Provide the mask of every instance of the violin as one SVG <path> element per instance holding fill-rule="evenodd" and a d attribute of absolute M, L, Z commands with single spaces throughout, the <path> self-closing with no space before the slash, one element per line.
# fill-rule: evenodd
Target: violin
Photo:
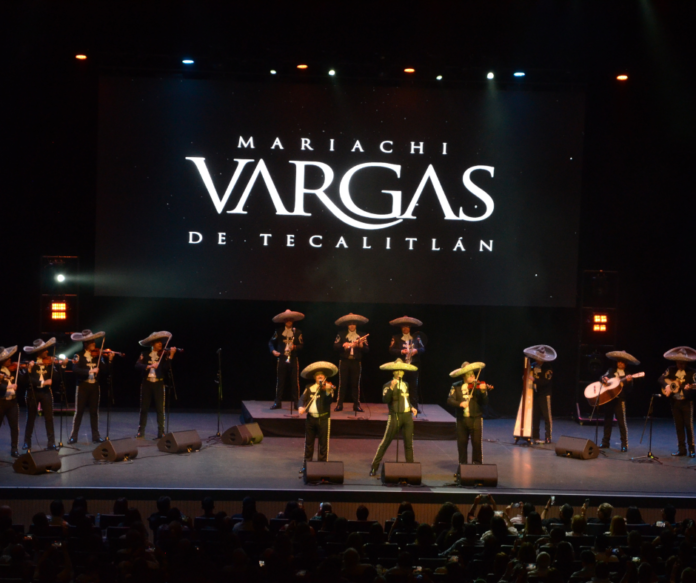
<path fill-rule="evenodd" d="M 183 353 L 185 349 L 181 348 L 171 347 L 167 347 L 165 351 L 165 352 L 174 351 L 178 353 Z M 163 350 L 161 350 L 156 353 L 159 355 L 161 355 L 162 351 Z"/>
<path fill-rule="evenodd" d="M 44 366 L 49 366 L 53 364 L 61 364 L 61 365 L 70 361 L 68 358 L 62 359 L 55 357 L 49 357 L 51 356 L 38 360 L 37 362 L 41 362 Z M 25 366 L 24 364 L 21 366 Z"/>
<path fill-rule="evenodd" d="M 97 349 L 95 349 L 91 351 L 92 358 L 98 358 L 101 351 L 101 355 L 107 356 L 112 355 L 121 357 L 125 357 L 125 353 L 114 351 L 110 349 L 104 349 L 100 351 L 101 350 Z"/>
<path fill-rule="evenodd" d="M 14 361 L 7 365 L 8 369 L 12 372 L 16 372 L 17 370 L 17 362 L 14 362 Z M 26 369 L 27 367 L 27 363 L 22 363 L 19 365 L 21 369 Z"/>

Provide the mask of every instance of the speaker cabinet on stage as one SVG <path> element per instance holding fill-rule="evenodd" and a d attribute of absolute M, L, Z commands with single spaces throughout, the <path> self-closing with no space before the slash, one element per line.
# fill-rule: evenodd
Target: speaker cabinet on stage
<path fill-rule="evenodd" d="M 568 457 L 585 460 L 590 459 L 596 459 L 599 455 L 599 447 L 593 441 L 583 438 L 579 438 L 567 436 L 561 436 L 555 447 L 556 456 Z"/>
<path fill-rule="evenodd" d="M 323 482 L 327 482 L 333 484 L 344 484 L 344 465 L 342 461 L 316 462 L 307 460 L 304 475 L 304 483 Z"/>
<path fill-rule="evenodd" d="M 159 440 L 157 445 L 159 450 L 168 453 L 183 453 L 193 451 L 200 450 L 202 446 L 201 438 L 196 430 L 186 430 L 167 434 Z"/>
<path fill-rule="evenodd" d="M 498 478 L 497 465 L 493 464 L 459 464 L 460 486 L 475 487 L 480 486 L 487 487 L 497 487 L 498 483 Z"/>
<path fill-rule="evenodd" d="M 115 440 L 108 440 L 98 445 L 93 451 L 93 457 L 98 460 L 102 460 L 112 462 L 116 462 L 137 457 L 138 453 L 138 449 L 137 440 L 133 438 L 126 438 Z"/>
<path fill-rule="evenodd" d="M 264 437 L 262 432 L 258 423 L 250 423 L 242 425 L 233 426 L 226 430 L 222 435 L 222 443 L 228 445 L 248 445 L 261 443 Z"/>
<path fill-rule="evenodd" d="M 401 462 L 384 462 L 382 468 L 381 480 L 383 484 L 396 484 L 404 481 L 412 485 L 420 485 L 422 478 L 421 464 L 418 462 L 411 463 Z"/>
<path fill-rule="evenodd" d="M 57 450 L 43 450 L 45 451 L 28 452 L 18 457 L 12 466 L 16 473 L 33 475 L 45 473 L 52 471 L 57 471 L 61 469 L 61 460 Z"/>

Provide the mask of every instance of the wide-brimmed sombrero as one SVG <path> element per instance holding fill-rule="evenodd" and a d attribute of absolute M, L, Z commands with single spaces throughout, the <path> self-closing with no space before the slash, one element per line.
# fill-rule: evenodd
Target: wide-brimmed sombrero
<path fill-rule="evenodd" d="M 390 321 L 390 325 L 395 326 L 405 326 L 418 327 L 422 326 L 422 321 L 412 317 L 404 316 Z"/>
<path fill-rule="evenodd" d="M 0 346 L 0 362 L 3 362 L 9 358 L 10 358 L 16 353 L 18 346 L 14 346 L 5 348 L 5 347 Z"/>
<path fill-rule="evenodd" d="M 665 359 L 673 361 L 691 362 L 696 361 L 696 350 L 690 347 L 686 346 L 679 346 L 668 351 L 663 355 Z"/>
<path fill-rule="evenodd" d="M 56 338 L 52 336 L 52 338 L 45 342 L 40 339 L 34 341 L 32 346 L 25 346 L 23 350 L 28 354 L 39 353 L 47 349 L 52 346 L 56 343 Z"/>
<path fill-rule="evenodd" d="M 350 313 L 335 321 L 335 325 L 340 326 L 344 325 L 357 324 L 363 325 L 368 323 L 369 319 L 363 316 L 351 313 Z"/>
<path fill-rule="evenodd" d="M 532 359 L 547 362 L 553 361 L 557 358 L 557 354 L 555 350 L 551 347 L 547 345 L 536 345 L 527 348 L 523 351 L 524 355 Z"/>
<path fill-rule="evenodd" d="M 417 371 L 419 367 L 403 362 L 399 357 L 395 361 L 386 363 L 380 366 L 380 370 L 394 371 L 398 370 L 409 371 Z"/>
<path fill-rule="evenodd" d="M 470 372 L 485 368 L 485 363 L 479 362 L 469 363 L 465 361 L 460 368 L 453 371 L 448 376 L 455 378 L 466 374 Z"/>
<path fill-rule="evenodd" d="M 157 341 L 166 341 L 172 337 L 172 333 L 166 331 L 152 332 L 148 337 L 138 342 L 142 347 L 150 347 Z"/>
<path fill-rule="evenodd" d="M 641 363 L 637 359 L 628 353 L 624 351 L 614 351 L 606 353 L 606 357 L 616 361 L 623 361 L 629 364 L 638 365 Z"/>
<path fill-rule="evenodd" d="M 296 311 L 292 311 L 288 309 L 272 318 L 273 323 L 283 323 L 289 321 L 295 322 L 304 319 L 304 314 Z"/>
<path fill-rule="evenodd" d="M 105 336 L 105 332 L 103 331 L 93 333 L 90 329 L 86 329 L 79 333 L 74 333 L 71 335 L 71 339 L 76 342 L 88 342 Z"/>
<path fill-rule="evenodd" d="M 335 376 L 338 372 L 338 368 L 332 363 L 325 361 L 319 361 L 309 365 L 302 370 L 301 375 L 305 379 L 313 378 L 317 373 L 321 372 L 328 378 Z"/>

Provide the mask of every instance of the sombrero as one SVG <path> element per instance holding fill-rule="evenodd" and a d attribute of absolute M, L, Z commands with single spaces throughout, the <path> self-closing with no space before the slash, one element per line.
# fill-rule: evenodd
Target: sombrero
<path fill-rule="evenodd" d="M 613 351 L 607 353 L 606 357 L 616 361 L 623 361 L 627 363 L 635 365 L 639 365 L 641 363 L 637 359 L 628 353 L 624 351 Z"/>
<path fill-rule="evenodd" d="M 104 331 L 93 333 L 90 329 L 86 329 L 79 333 L 74 333 L 71 335 L 71 339 L 76 342 L 86 342 L 94 340 L 106 336 Z"/>
<path fill-rule="evenodd" d="M 56 343 L 56 338 L 54 337 L 45 342 L 40 339 L 35 340 L 32 346 L 25 346 L 23 350 L 28 354 L 39 353 L 47 349 L 52 346 Z"/>
<path fill-rule="evenodd" d="M 523 351 L 524 355 L 532 359 L 547 362 L 553 361 L 557 358 L 557 354 L 555 350 L 551 347 L 547 345 L 536 345 L 527 348 Z"/>
<path fill-rule="evenodd" d="M 399 357 L 395 361 L 386 363 L 380 366 L 380 370 L 394 371 L 398 370 L 409 371 L 417 371 L 418 369 L 417 367 L 411 364 L 404 363 Z"/>
<path fill-rule="evenodd" d="M 283 323 L 287 321 L 297 322 L 305 318 L 304 314 L 295 311 L 287 310 L 277 315 L 271 320 L 275 323 Z"/>
<path fill-rule="evenodd" d="M 165 331 L 155 332 L 151 333 L 148 337 L 138 342 L 140 345 L 146 347 L 150 347 L 157 341 L 171 338 L 172 333 Z"/>
<path fill-rule="evenodd" d="M 455 378 L 466 374 L 473 371 L 485 368 L 485 363 L 479 362 L 469 363 L 465 361 L 460 368 L 453 371 L 448 376 Z"/>
<path fill-rule="evenodd" d="M 414 326 L 418 327 L 422 326 L 422 321 L 412 317 L 404 316 L 390 321 L 390 325 L 395 326 Z"/>
<path fill-rule="evenodd" d="M 338 368 L 332 363 L 325 361 L 319 361 L 309 365 L 302 370 L 301 375 L 305 379 L 313 378 L 316 373 L 321 372 L 328 378 L 335 376 L 338 372 Z"/>
<path fill-rule="evenodd" d="M 690 347 L 686 346 L 679 346 L 668 351 L 663 355 L 665 359 L 673 361 L 691 362 L 696 361 L 696 350 Z"/>
<path fill-rule="evenodd" d="M 335 321 L 335 325 L 340 326 L 344 325 L 357 324 L 363 325 L 368 323 L 369 319 L 363 316 L 351 313 L 342 317 Z"/>
<path fill-rule="evenodd" d="M 14 355 L 16 352 L 18 347 L 16 345 L 14 346 L 5 348 L 0 346 L 0 362 L 3 362 Z"/>

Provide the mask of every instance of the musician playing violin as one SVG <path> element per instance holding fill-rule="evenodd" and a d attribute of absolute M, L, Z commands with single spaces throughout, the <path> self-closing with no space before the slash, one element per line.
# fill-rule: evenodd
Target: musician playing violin
<path fill-rule="evenodd" d="M 76 342 L 82 342 L 83 350 L 75 355 L 73 362 L 73 370 L 77 384 L 75 400 L 76 408 L 69 444 L 73 444 L 78 441 L 81 422 L 85 410 L 89 408 L 92 439 L 92 443 L 100 443 L 104 441 L 100 436 L 99 430 L 100 374 L 108 375 L 113 357 L 113 352 L 108 358 L 101 354 L 105 335 L 103 331 L 94 333 L 87 328 L 80 333 L 71 334 L 71 339 Z M 96 344 L 97 339 L 101 339 L 100 348 Z"/>
<path fill-rule="evenodd" d="M 687 363 L 696 361 L 696 350 L 687 346 L 680 346 L 665 352 L 664 358 L 673 362 L 658 380 L 662 392 L 669 400 L 674 420 L 678 443 L 678 450 L 671 455 L 676 456 L 686 456 L 688 447 L 688 455 L 696 458 L 696 450 L 694 442 L 693 419 L 693 403 L 691 393 L 696 387 L 696 372 L 692 367 L 687 367 Z"/>
<path fill-rule="evenodd" d="M 32 346 L 24 346 L 24 351 L 31 360 L 27 364 L 29 386 L 26 392 L 27 418 L 23 449 L 27 450 L 31 449 L 33 429 L 38 412 L 38 407 L 40 403 L 44 416 L 47 440 L 46 449 L 57 449 L 55 443 L 52 382 L 56 372 L 56 366 L 59 366 L 49 354 L 49 348 L 55 345 L 56 339 L 52 338 L 46 342 L 39 339 L 35 340 Z"/>
<path fill-rule="evenodd" d="M 172 333 L 166 331 L 154 332 L 139 342 L 140 345 L 149 349 L 142 352 L 134 367 L 142 374 L 140 416 L 137 437 L 144 438 L 150 404 L 153 400 L 157 417 L 157 439 L 163 438 L 165 429 L 165 379 L 171 368 L 171 362 L 178 349 L 174 347 L 165 349 L 165 344 L 171 339 Z"/>
<path fill-rule="evenodd" d="M 370 321 L 366 317 L 351 313 L 338 319 L 335 323 L 338 326 L 347 325 L 347 330 L 339 333 L 334 342 L 334 350 L 340 353 L 339 369 L 339 383 L 337 403 L 335 411 L 341 411 L 349 387 L 353 401 L 353 411 L 363 412 L 360 401 L 362 364 L 362 356 L 369 351 L 367 336 L 361 336 L 357 331 L 357 324 L 365 325 Z"/>
<path fill-rule="evenodd" d="M 8 424 L 10 430 L 11 446 L 11 457 L 19 457 L 18 447 L 19 431 L 19 407 L 17 403 L 16 394 L 18 383 L 17 378 L 26 377 L 26 374 L 19 374 L 15 363 L 11 363 L 11 359 L 17 350 L 17 346 L 5 348 L 0 346 L 0 427 L 3 423 L 3 419 L 7 418 Z"/>
<path fill-rule="evenodd" d="M 456 408 L 456 427 L 459 464 L 468 464 L 468 444 L 470 439 L 472 446 L 472 464 L 483 464 L 482 443 L 483 409 L 488 402 L 488 389 L 492 387 L 484 382 L 479 381 L 477 372 L 485 368 L 485 363 L 479 362 L 472 363 L 464 362 L 460 368 L 450 372 L 450 378 L 464 377 L 452 385 L 447 400 L 448 405 Z M 459 478 L 459 469 L 455 477 Z"/>
<path fill-rule="evenodd" d="M 288 310 L 277 315 L 271 320 L 275 323 L 284 325 L 281 329 L 277 329 L 268 343 L 270 352 L 277 359 L 276 366 L 277 380 L 274 403 L 270 409 L 282 409 L 282 400 L 284 395 L 286 383 L 289 385 L 290 399 L 299 406 L 299 395 L 300 391 L 299 378 L 299 365 L 297 354 L 303 347 L 303 338 L 301 330 L 295 327 L 294 323 L 305 318 L 303 313 Z"/>
<path fill-rule="evenodd" d="M 557 358 L 557 353 L 553 348 L 547 345 L 535 345 L 523 350 L 524 355 L 532 361 L 531 372 L 533 379 L 534 396 L 532 420 L 532 438 L 534 442 L 540 443 L 540 428 L 541 420 L 543 416 L 545 428 L 545 436 L 544 443 L 548 444 L 552 443 L 552 428 L 553 424 L 551 403 L 552 395 L 553 371 L 551 363 Z"/>
<path fill-rule="evenodd" d="M 628 364 L 635 365 L 641 364 L 636 358 L 624 351 L 613 351 L 606 354 L 607 358 L 617 361 L 615 366 L 609 368 L 602 378 L 603 383 L 608 382 L 610 378 L 620 378 L 622 389 L 618 396 L 601 406 L 604 412 L 604 433 L 600 448 L 605 449 L 610 447 L 613 419 L 615 415 L 620 429 L 621 447 L 621 452 L 628 452 L 628 439 L 626 417 L 626 397 L 633 389 L 633 377 L 625 371 Z"/>
<path fill-rule="evenodd" d="M 389 349 L 390 355 L 395 358 L 401 358 L 405 363 L 416 365 L 416 370 L 404 372 L 404 380 L 409 386 L 411 404 L 420 414 L 419 371 L 421 367 L 421 356 L 425 350 L 425 336 L 419 331 L 413 331 L 422 325 L 421 321 L 412 317 L 404 316 L 390 321 L 390 325 L 401 328 L 401 333 L 393 335 L 391 341 Z"/>
<path fill-rule="evenodd" d="M 301 397 L 301 406 L 297 409 L 300 415 L 307 413 L 307 417 L 305 425 L 305 437 L 304 460 L 301 472 L 306 469 L 306 462 L 313 460 L 315 438 L 319 440 L 318 461 L 328 461 L 330 426 L 330 408 L 335 387 L 327 378 L 335 376 L 338 372 L 338 368 L 330 362 L 320 361 L 309 365 L 301 373 L 302 378 L 309 379 L 313 378 L 314 382 L 306 387 Z"/>

